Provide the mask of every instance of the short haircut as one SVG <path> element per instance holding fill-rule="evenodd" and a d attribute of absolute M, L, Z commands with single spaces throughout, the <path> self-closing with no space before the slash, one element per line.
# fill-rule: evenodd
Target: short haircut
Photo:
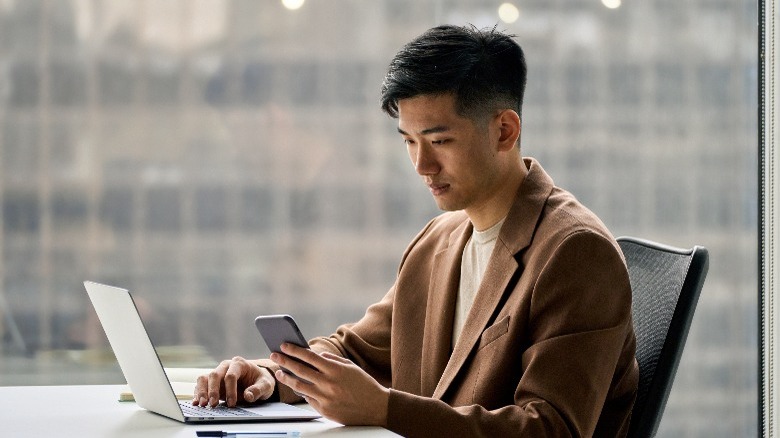
<path fill-rule="evenodd" d="M 460 115 L 474 119 L 485 118 L 498 109 L 512 109 L 521 115 L 527 72 L 524 54 L 520 46 L 513 39 L 515 35 L 508 35 L 494 29 L 478 29 L 473 26 L 442 25 L 430 29 L 404 46 L 391 61 L 381 89 L 381 108 L 393 118 L 398 118 L 398 100 L 423 95 L 454 94 L 456 101 L 456 110 Z"/>

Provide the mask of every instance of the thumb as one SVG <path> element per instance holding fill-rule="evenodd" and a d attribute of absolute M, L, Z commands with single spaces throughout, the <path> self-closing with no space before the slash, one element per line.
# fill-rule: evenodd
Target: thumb
<path fill-rule="evenodd" d="M 259 379 L 256 383 L 247 387 L 244 391 L 244 400 L 251 403 L 260 400 L 265 400 L 269 398 L 273 393 L 274 389 L 274 385 L 266 379 Z"/>
<path fill-rule="evenodd" d="M 244 392 L 244 400 L 247 402 L 253 402 L 258 399 L 259 394 L 259 390 L 256 386 L 252 385 L 252 386 L 246 388 Z"/>

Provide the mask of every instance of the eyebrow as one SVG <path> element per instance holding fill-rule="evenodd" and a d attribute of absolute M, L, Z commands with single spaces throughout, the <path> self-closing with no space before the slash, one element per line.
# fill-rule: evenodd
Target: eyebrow
<path fill-rule="evenodd" d="M 448 131 L 451 129 L 447 126 L 443 125 L 439 125 L 434 127 L 425 129 L 419 132 L 420 135 L 425 135 L 444 132 Z M 399 127 L 398 129 L 397 127 L 398 132 L 403 135 L 409 135 L 408 133 L 403 130 Z"/>

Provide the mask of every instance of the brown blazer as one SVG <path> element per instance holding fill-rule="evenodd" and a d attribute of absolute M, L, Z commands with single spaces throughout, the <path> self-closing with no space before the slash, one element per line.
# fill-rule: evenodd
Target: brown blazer
<path fill-rule="evenodd" d="M 357 323 L 341 326 L 334 335 L 310 341 L 313 350 L 328 351 L 348 357 L 391 390 L 388 411 L 388 429 L 409 437 L 625 436 L 636 392 L 638 376 L 631 316 L 631 290 L 622 252 L 602 222 L 567 192 L 557 187 L 535 159 L 524 159 L 529 172 L 503 225 L 473 306 L 457 344 L 452 346 L 452 330 L 462 251 L 473 229 L 464 212 L 445 213 L 432 220 L 411 243 L 404 254 L 395 284 L 381 301 L 369 307 L 364 317 Z M 278 389 L 283 401 L 297 399 L 286 386 Z"/>

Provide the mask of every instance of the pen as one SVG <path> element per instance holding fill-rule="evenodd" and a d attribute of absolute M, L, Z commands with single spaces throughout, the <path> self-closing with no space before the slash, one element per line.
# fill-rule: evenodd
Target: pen
<path fill-rule="evenodd" d="M 261 438 L 284 437 L 300 437 L 301 435 L 299 431 L 232 431 L 210 430 L 205 431 L 196 431 L 196 435 L 199 437 L 214 437 L 237 438 Z"/>

